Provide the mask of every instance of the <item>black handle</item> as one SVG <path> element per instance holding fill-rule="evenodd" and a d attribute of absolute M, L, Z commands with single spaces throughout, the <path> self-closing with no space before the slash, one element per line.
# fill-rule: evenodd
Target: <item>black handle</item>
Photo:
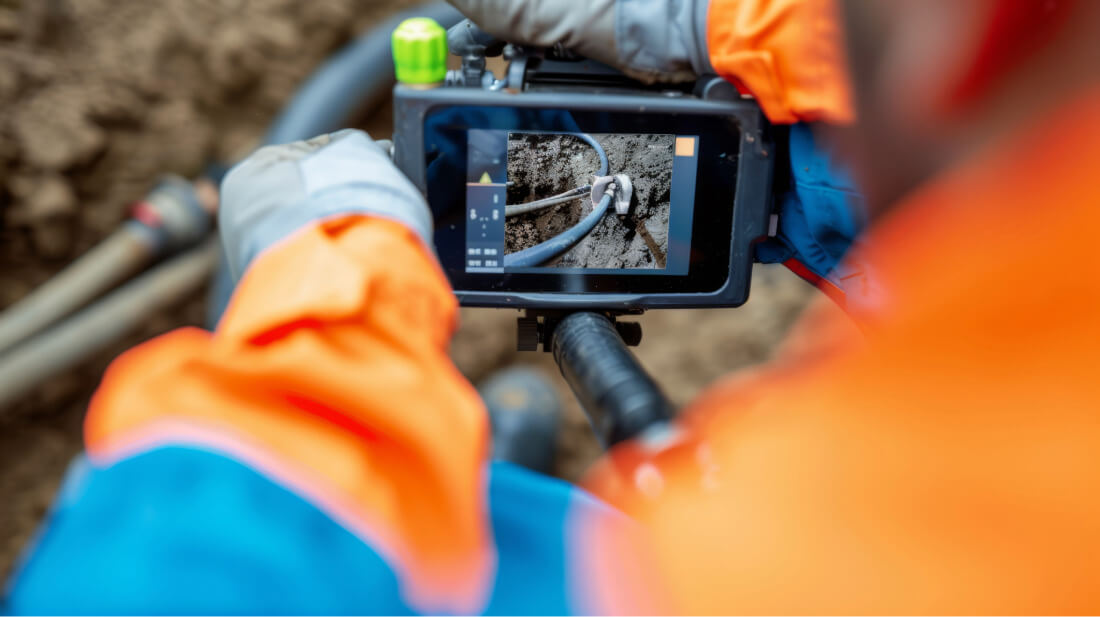
<path fill-rule="evenodd" d="M 668 421 L 672 416 L 672 406 L 627 347 L 613 322 L 603 315 L 587 312 L 578 312 L 567 316 L 558 323 L 552 334 L 553 353 L 562 373 L 584 408 L 599 439 L 607 447 L 636 436 L 653 426 Z"/>

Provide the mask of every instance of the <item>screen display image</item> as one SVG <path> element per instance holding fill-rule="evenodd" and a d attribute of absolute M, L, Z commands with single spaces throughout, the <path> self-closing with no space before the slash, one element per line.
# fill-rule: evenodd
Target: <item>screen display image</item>
<path fill-rule="evenodd" d="M 693 135 L 655 134 L 595 134 L 471 129 L 467 137 L 467 272 L 620 272 L 628 269 L 633 274 L 686 274 L 689 266 L 699 138 Z"/>
<path fill-rule="evenodd" d="M 423 134 L 394 149 L 403 165 L 422 184 L 434 217 L 434 239 L 441 266 L 464 305 L 532 307 L 735 306 L 746 300 L 753 261 L 752 246 L 767 234 L 772 161 L 770 140 L 756 128 L 751 138 L 743 130 L 764 121 L 757 107 L 652 98 L 653 110 L 634 101 L 625 109 L 588 109 L 581 100 L 573 110 L 542 103 L 537 93 L 527 97 L 500 97 L 501 105 L 436 104 L 424 115 Z"/>

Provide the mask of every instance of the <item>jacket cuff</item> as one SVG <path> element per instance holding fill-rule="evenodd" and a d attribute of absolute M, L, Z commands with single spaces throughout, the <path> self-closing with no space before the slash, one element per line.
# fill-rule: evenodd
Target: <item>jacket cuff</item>
<path fill-rule="evenodd" d="M 821 121 L 839 124 L 852 123 L 854 115 L 843 28 L 834 0 L 710 0 L 707 36 L 710 59 L 718 74 L 734 83 L 743 91 L 755 97 L 770 120 L 778 124 Z"/>

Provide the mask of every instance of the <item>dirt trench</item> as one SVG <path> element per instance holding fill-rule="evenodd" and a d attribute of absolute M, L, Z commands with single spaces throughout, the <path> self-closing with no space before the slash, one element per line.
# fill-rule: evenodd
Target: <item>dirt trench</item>
<path fill-rule="evenodd" d="M 163 172 L 194 177 L 208 162 L 233 160 L 249 150 L 291 92 L 325 56 L 356 33 L 414 2 L 375 0 L 0 0 L 0 307 L 7 307 L 103 238 L 127 217 L 129 205 L 142 196 Z M 81 423 L 87 402 L 109 361 L 130 346 L 177 327 L 203 323 L 203 298 L 148 320 L 134 336 L 39 390 L 16 407 L 0 413 L 0 579 L 4 579 L 52 500 L 64 469 L 81 448 Z M 723 373 L 764 360 L 807 300 L 809 289 L 783 271 L 768 269 L 756 279 L 753 302 L 739 311 L 660 312 L 643 316 L 646 338 L 638 354 L 677 404 L 684 404 Z M 515 353 L 515 311 L 465 310 L 451 353 L 460 369 L 475 383 L 499 368 L 517 362 L 537 367 L 553 379 L 568 407 L 567 425 L 561 440 L 558 475 L 575 480 L 600 451 L 548 354 Z M 389 110 L 383 109 L 363 122 L 378 137 L 389 133 Z"/>
<path fill-rule="evenodd" d="M 110 233 L 128 216 L 129 209 L 165 172 L 194 177 L 211 161 L 232 161 L 250 149 L 294 89 L 327 54 L 359 32 L 397 10 L 417 4 L 408 0 L 7 0 L 0 0 L 0 308 L 10 305 Z M 50 382 L 13 408 L 0 411 L 0 578 L 6 578 L 14 559 L 51 502 L 66 465 L 80 449 L 82 416 L 88 399 L 110 359 L 136 343 L 183 325 L 202 325 L 204 299 L 199 299 L 146 322 L 135 335 L 75 370 Z M 369 125 L 386 133 L 390 129 L 386 110 Z"/>
<path fill-rule="evenodd" d="M 625 174 L 631 179 L 634 193 L 633 205 L 628 216 L 617 216 L 613 210 L 606 215 L 589 234 L 563 255 L 542 265 L 547 267 L 652 269 L 665 268 L 667 258 L 670 205 L 670 191 L 675 137 L 671 135 L 591 135 L 604 149 L 608 158 L 609 174 Z M 593 182 L 594 174 L 600 169 L 600 159 L 592 147 L 573 135 L 512 134 L 508 147 L 508 204 L 523 204 L 545 199 Z M 511 254 L 547 241 L 576 225 L 595 208 L 590 198 L 584 198 L 510 218 L 506 227 L 506 253 Z"/>

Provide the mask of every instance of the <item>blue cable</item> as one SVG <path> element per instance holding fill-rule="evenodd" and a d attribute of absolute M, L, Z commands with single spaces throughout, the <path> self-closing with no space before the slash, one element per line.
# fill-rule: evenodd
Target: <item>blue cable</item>
<path fill-rule="evenodd" d="M 607 194 L 589 215 L 572 228 L 538 245 L 504 256 L 504 267 L 535 267 L 566 251 L 585 237 L 603 217 L 611 203 L 612 195 Z M 595 149 L 601 161 L 601 167 L 597 175 L 601 177 L 609 175 L 609 162 L 606 152 L 600 143 L 588 134 L 574 133 L 560 133 L 575 137 L 585 142 Z"/>
<path fill-rule="evenodd" d="M 444 1 L 434 1 L 412 7 L 365 32 L 322 64 L 299 89 L 270 127 L 265 138 L 265 144 L 281 144 L 310 138 L 345 128 L 357 109 L 371 108 L 390 93 L 395 80 L 391 35 L 400 23 L 409 17 L 432 17 L 447 29 L 462 20 L 462 15 Z"/>
<path fill-rule="evenodd" d="M 601 144 L 589 135 L 577 133 L 568 133 L 568 134 L 584 141 L 594 148 L 601 160 L 601 169 L 597 175 L 602 177 L 608 175 L 609 171 L 609 161 L 606 153 Z"/>
<path fill-rule="evenodd" d="M 606 213 L 610 205 L 612 198 L 612 194 L 605 194 L 598 206 L 586 217 L 575 226 L 553 238 L 535 246 L 504 256 L 504 268 L 517 267 L 532 267 L 540 265 L 566 251 L 586 236 L 600 221 Z"/>

